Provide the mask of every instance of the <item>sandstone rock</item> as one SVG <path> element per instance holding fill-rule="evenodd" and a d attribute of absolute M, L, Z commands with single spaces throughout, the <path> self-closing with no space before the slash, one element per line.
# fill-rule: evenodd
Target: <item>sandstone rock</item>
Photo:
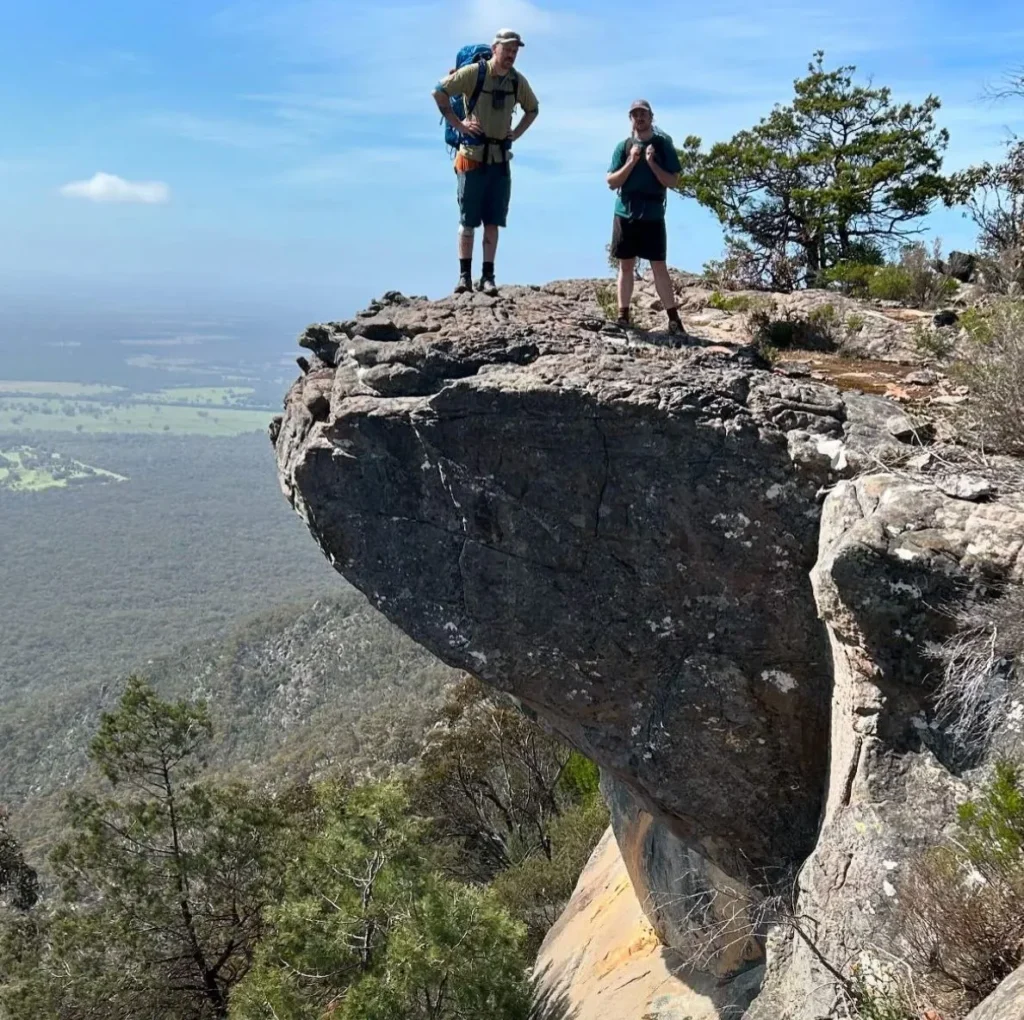
<path fill-rule="evenodd" d="M 843 451 L 846 406 L 833 388 L 754 371 L 724 354 L 656 349 L 631 358 L 608 350 L 594 334 L 574 327 L 563 302 L 576 288 L 567 281 L 533 300 L 516 289 L 504 300 L 524 313 L 513 323 L 477 309 L 458 337 L 448 329 L 401 343 L 341 350 L 327 422 L 308 411 L 309 375 L 293 386 L 277 449 L 284 489 L 339 569 L 387 615 L 443 659 L 511 692 L 633 790 L 647 810 L 734 879 L 753 885 L 801 860 L 813 843 L 826 773 L 827 653 L 805 578 L 814 558 L 818 509 L 814 495 Z M 416 375 L 369 376 L 366 366 L 393 358 L 419 369 Z M 544 315 L 552 325 L 530 333 L 531 358 L 509 358 L 523 344 L 523 325 Z M 795 466 L 785 437 L 791 429 L 813 438 Z"/>
<path fill-rule="evenodd" d="M 933 423 L 903 415 L 896 415 L 889 418 L 886 423 L 886 429 L 894 438 L 903 443 L 918 445 L 923 445 L 931 442 L 935 435 L 935 429 Z"/>
<path fill-rule="evenodd" d="M 906 374 L 903 378 L 904 383 L 908 384 L 929 386 L 934 385 L 939 381 L 940 377 L 936 371 L 929 369 L 923 369 Z"/>
<path fill-rule="evenodd" d="M 936 480 L 936 484 L 942 492 L 954 498 L 973 501 L 977 501 L 991 497 L 994 493 L 994 488 L 989 480 L 975 476 L 963 474 L 941 476 Z"/>
<path fill-rule="evenodd" d="M 968 1015 L 967 1020 L 1020 1020 L 1024 1015 L 1024 968 L 1020 968 L 1016 972 L 1005 979 L 991 995 Z"/>
<path fill-rule="evenodd" d="M 760 973 L 757 969 L 724 983 L 688 967 L 681 955 L 662 946 L 641 910 L 611 831 L 607 832 L 580 878 L 570 903 L 543 942 L 535 968 L 543 1001 L 560 1005 L 562 1011 L 552 1011 L 575 1020 L 711 1020 L 740 1015 L 756 992 Z"/>

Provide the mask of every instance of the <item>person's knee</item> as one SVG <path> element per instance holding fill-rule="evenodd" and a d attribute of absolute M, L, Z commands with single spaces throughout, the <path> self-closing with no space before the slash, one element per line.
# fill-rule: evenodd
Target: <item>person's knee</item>
<path fill-rule="evenodd" d="M 636 261 L 635 257 L 628 258 L 619 258 L 618 260 L 620 272 L 629 273 L 633 271 Z"/>
<path fill-rule="evenodd" d="M 460 238 L 464 238 L 470 240 L 474 239 L 475 231 L 475 227 L 460 224 L 458 233 Z"/>

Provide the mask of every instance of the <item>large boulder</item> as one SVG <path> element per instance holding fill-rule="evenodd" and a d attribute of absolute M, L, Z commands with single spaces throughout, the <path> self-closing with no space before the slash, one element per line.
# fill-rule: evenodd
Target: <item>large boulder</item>
<path fill-rule="evenodd" d="M 511 693 L 633 791 L 643 808 L 731 876 L 751 885 L 768 885 L 810 852 L 818 824 L 827 769 L 830 684 L 827 646 L 807 578 L 817 549 L 818 491 L 849 430 L 845 406 L 831 387 L 791 381 L 755 367 L 745 354 L 647 348 L 640 357 L 611 344 L 567 313 L 564 298 L 526 291 L 506 300 L 505 309 L 529 308 L 506 324 L 494 321 L 493 309 L 401 342 L 371 341 L 360 335 L 341 341 L 327 409 L 323 405 L 327 374 L 307 373 L 291 389 L 277 447 L 282 485 L 333 564 L 387 616 L 445 661 Z M 543 331 L 529 321 L 547 314 Z"/>
<path fill-rule="evenodd" d="M 668 336 L 628 337 L 601 319 L 591 283 L 571 281 L 539 289 L 512 289 L 497 300 L 474 294 L 432 303 L 389 296 L 352 322 L 322 325 L 306 335 L 317 362 L 293 386 L 273 433 L 282 488 L 332 563 L 388 617 L 440 658 L 503 690 L 600 764 L 623 867 L 655 933 L 686 960 L 730 984 L 760 971 L 766 924 L 773 923 L 764 986 L 749 1016 L 812 1020 L 838 1002 L 835 972 L 848 972 L 858 955 L 896 951 L 895 890 L 911 856 L 939 838 L 966 786 L 931 709 L 934 664 L 925 652 L 954 626 L 949 607 L 984 583 L 1023 580 L 1024 504 L 996 486 L 966 488 L 909 466 L 906 430 L 892 427 L 898 408 L 886 400 L 772 372 L 746 344 L 692 343 L 668 350 Z M 907 462 L 898 474 L 878 469 L 883 459 Z M 937 472 L 947 461 L 927 455 Z"/>

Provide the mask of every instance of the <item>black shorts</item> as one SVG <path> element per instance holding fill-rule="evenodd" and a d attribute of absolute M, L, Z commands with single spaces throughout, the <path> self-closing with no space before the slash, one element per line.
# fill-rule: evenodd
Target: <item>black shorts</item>
<path fill-rule="evenodd" d="M 613 221 L 613 229 L 611 245 L 611 256 L 617 259 L 627 259 L 640 258 L 655 262 L 665 261 L 667 254 L 667 239 L 664 219 L 652 220 L 630 220 L 615 214 Z"/>

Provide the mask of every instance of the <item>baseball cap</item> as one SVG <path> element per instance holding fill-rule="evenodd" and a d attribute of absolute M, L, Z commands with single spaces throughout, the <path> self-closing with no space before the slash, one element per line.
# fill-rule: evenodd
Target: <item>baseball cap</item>
<path fill-rule="evenodd" d="M 494 44 L 515 44 L 521 47 L 525 45 L 519 33 L 506 28 L 498 31 L 495 35 Z"/>
<path fill-rule="evenodd" d="M 630 104 L 629 111 L 630 114 L 636 110 L 641 109 L 645 110 L 649 113 L 653 113 L 652 109 L 648 101 L 644 99 L 636 99 Z"/>

